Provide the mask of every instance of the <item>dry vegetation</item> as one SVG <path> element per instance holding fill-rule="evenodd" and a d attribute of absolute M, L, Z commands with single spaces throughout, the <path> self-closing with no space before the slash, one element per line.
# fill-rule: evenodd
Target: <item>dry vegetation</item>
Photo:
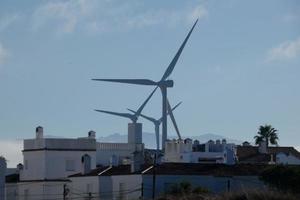
<path fill-rule="evenodd" d="M 229 192 L 217 195 L 207 194 L 188 194 L 174 195 L 170 195 L 163 197 L 158 198 L 158 200 L 176 200 L 180 199 L 185 200 L 299 200 L 300 196 L 295 194 L 278 192 L 279 191 L 259 191 L 251 190 L 253 191 L 233 192 Z"/>

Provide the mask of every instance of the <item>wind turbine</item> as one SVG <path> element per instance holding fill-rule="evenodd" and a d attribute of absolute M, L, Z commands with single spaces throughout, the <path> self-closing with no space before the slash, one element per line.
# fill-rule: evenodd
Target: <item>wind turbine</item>
<path fill-rule="evenodd" d="M 137 112 L 133 114 L 129 113 L 122 113 L 109 111 L 103 110 L 95 109 L 95 111 L 113 115 L 121 117 L 128 118 L 132 121 L 132 123 L 128 123 L 128 143 L 142 143 L 142 125 L 141 123 L 137 123 L 138 118 L 140 115 L 143 109 L 147 103 L 153 95 L 157 89 L 159 87 L 156 87 L 147 98 L 139 108 L 138 108 Z"/>
<path fill-rule="evenodd" d="M 155 128 L 156 141 L 156 145 L 157 153 L 158 153 L 160 145 L 159 140 L 159 127 L 162 121 L 162 117 L 158 119 L 156 119 L 140 113 L 139 116 L 140 116 L 150 121 L 154 124 Z M 178 104 L 174 106 L 171 110 L 171 112 L 168 111 L 168 115 L 178 107 L 182 102 L 179 102 Z M 137 112 L 131 109 L 127 109 L 130 111 L 131 111 L 131 112 L 136 114 Z M 178 131 L 178 128 L 177 129 Z"/>
<path fill-rule="evenodd" d="M 162 95 L 162 137 L 163 151 L 164 149 L 164 144 L 167 139 L 167 88 L 169 87 L 173 87 L 174 83 L 173 80 L 168 80 L 168 78 L 171 74 L 183 50 L 192 32 L 198 21 L 198 18 L 193 25 L 185 39 L 166 70 L 162 77 L 159 81 L 155 81 L 147 79 L 91 79 L 97 81 L 101 81 L 114 82 L 131 84 L 144 85 L 152 85 L 160 87 Z"/>

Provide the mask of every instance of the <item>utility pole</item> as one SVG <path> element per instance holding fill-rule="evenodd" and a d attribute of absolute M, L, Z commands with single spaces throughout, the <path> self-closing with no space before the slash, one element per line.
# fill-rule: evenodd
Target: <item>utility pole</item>
<path fill-rule="evenodd" d="M 67 191 L 66 184 L 64 184 L 63 187 L 63 200 L 66 200 Z"/>
<path fill-rule="evenodd" d="M 153 170 L 153 176 L 152 191 L 152 199 L 154 200 L 155 199 L 155 195 L 156 181 L 156 152 L 154 155 Z"/>
<path fill-rule="evenodd" d="M 141 199 L 143 200 L 144 194 L 144 183 L 142 181 L 141 186 Z"/>
<path fill-rule="evenodd" d="M 228 179 L 227 182 L 227 192 L 230 192 L 230 179 Z"/>

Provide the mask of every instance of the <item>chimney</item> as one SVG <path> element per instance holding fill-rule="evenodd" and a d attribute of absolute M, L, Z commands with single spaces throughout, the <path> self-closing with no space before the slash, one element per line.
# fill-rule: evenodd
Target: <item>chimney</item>
<path fill-rule="evenodd" d="M 242 146 L 251 146 L 249 142 L 248 141 L 244 141 L 242 144 Z"/>
<path fill-rule="evenodd" d="M 17 170 L 19 173 L 22 169 L 23 171 L 23 164 L 19 163 L 17 166 Z"/>
<path fill-rule="evenodd" d="M 266 140 L 265 142 L 264 140 L 260 142 L 258 148 L 259 153 L 264 154 L 268 153 L 267 152 L 267 145 Z"/>
<path fill-rule="evenodd" d="M 128 123 L 128 143 L 135 144 L 141 144 L 142 142 L 142 124 L 140 123 Z"/>
<path fill-rule="evenodd" d="M 223 145 L 227 143 L 226 139 L 222 139 L 222 143 Z"/>
<path fill-rule="evenodd" d="M 96 137 L 96 132 L 92 130 L 91 129 L 88 133 L 88 138 L 93 139 L 97 138 Z"/>
<path fill-rule="evenodd" d="M 42 139 L 43 137 L 43 127 L 42 126 L 38 126 L 37 128 L 36 126 L 36 139 Z"/>

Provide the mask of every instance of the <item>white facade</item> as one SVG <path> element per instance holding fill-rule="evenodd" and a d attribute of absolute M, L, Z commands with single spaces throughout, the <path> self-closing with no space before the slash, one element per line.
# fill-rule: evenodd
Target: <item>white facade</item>
<path fill-rule="evenodd" d="M 38 182 L 21 182 L 17 183 L 17 187 L 16 200 L 32 200 L 51 199 L 63 199 L 63 197 L 64 185 L 67 184 L 67 181 L 63 182 L 64 181 L 42 181 Z"/>
<path fill-rule="evenodd" d="M 104 176 L 98 175 L 92 176 L 88 176 L 70 177 L 71 182 L 67 186 L 70 190 L 70 194 L 68 197 L 77 199 L 82 200 L 88 199 L 88 197 L 97 199 L 108 200 L 130 200 L 139 199 L 141 195 L 142 178 L 140 174 L 130 174 L 128 175 L 120 175 Z"/>
<path fill-rule="evenodd" d="M 54 199 L 63 199 L 63 192 L 64 184 L 68 183 L 67 176 L 77 173 L 87 173 L 91 170 L 96 168 L 96 141 L 94 132 L 89 131 L 89 136 L 84 138 L 67 139 L 59 138 L 43 138 L 43 127 L 37 127 L 36 132 L 36 138 L 24 140 L 23 159 L 23 166 L 20 170 L 20 182 L 16 183 L 11 183 L 6 185 L 7 198 L 12 200 L 15 199 L 20 200 L 43 199 L 49 198 L 49 196 Z"/>
<path fill-rule="evenodd" d="M 112 159 L 116 159 L 115 161 L 119 164 L 129 164 L 132 157 L 134 151 L 143 152 L 144 150 L 144 144 L 123 143 L 103 143 L 97 142 L 97 151 L 96 155 L 97 161 L 97 165 L 109 166 L 111 163 Z"/>
<path fill-rule="evenodd" d="M 141 195 L 141 192 L 142 178 L 140 174 L 132 174 L 130 175 L 125 175 L 103 176 L 99 176 L 99 179 L 100 199 L 109 200 L 130 200 L 139 199 Z"/>
<path fill-rule="evenodd" d="M 281 152 L 282 153 L 277 153 L 276 156 L 276 164 L 280 164 L 293 165 L 300 165 L 300 160 L 299 158 L 294 156 L 295 155 L 290 154 L 286 155 L 288 154 Z"/>
<path fill-rule="evenodd" d="M 221 144 L 220 140 L 216 142 L 210 141 L 205 144 L 205 151 L 193 151 L 193 147 L 192 140 L 187 139 L 185 140 L 171 140 L 166 142 L 165 153 L 163 160 L 163 162 L 186 163 L 215 163 L 234 164 L 236 155 L 235 144 L 227 144 L 224 139 Z"/>
<path fill-rule="evenodd" d="M 6 196 L 5 200 L 18 200 L 18 188 L 17 183 L 6 183 L 5 186 L 5 198 Z"/>
<path fill-rule="evenodd" d="M 97 176 L 81 176 L 79 177 L 71 177 L 69 178 L 71 182 L 70 181 L 67 185 L 67 189 L 69 190 L 69 194 L 67 196 L 68 198 L 72 199 L 84 200 L 88 199 L 89 196 L 93 197 L 97 199 L 96 197 L 99 197 L 99 177 Z"/>
<path fill-rule="evenodd" d="M 65 178 L 70 175 L 83 171 L 84 164 L 82 161 L 83 155 L 88 155 L 91 159 L 90 167 L 92 169 L 96 168 L 96 143 L 95 139 L 91 138 L 63 139 L 45 138 L 38 134 L 39 138 L 31 139 L 24 140 L 23 160 L 24 166 L 23 170 L 20 171 L 20 181 L 37 180 L 45 180 L 54 179 Z"/>

